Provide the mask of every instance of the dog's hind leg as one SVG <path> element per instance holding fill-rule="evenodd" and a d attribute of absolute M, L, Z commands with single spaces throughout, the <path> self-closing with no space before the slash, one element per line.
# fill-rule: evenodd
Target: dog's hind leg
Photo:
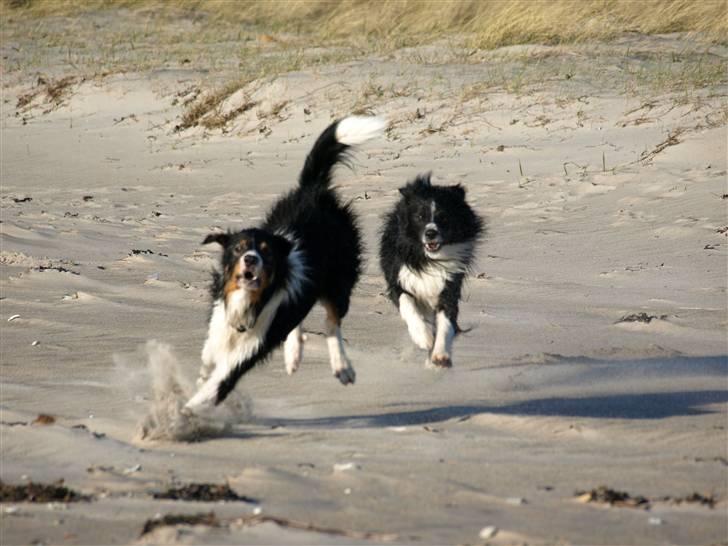
<path fill-rule="evenodd" d="M 303 354 L 303 346 L 304 338 L 301 326 L 299 323 L 288 335 L 285 341 L 284 348 L 284 359 L 286 372 L 290 375 L 296 372 L 302 360 Z"/>
<path fill-rule="evenodd" d="M 344 314 L 339 308 L 328 301 L 323 300 L 322 303 L 326 311 L 326 317 L 325 321 L 327 342 L 332 370 L 334 374 L 343 385 L 353 384 L 355 381 L 356 374 L 345 352 L 340 328 L 341 318 Z"/>

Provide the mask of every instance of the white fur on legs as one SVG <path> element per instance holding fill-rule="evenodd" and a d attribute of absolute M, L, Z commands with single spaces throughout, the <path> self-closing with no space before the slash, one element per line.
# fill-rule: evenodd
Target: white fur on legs
<path fill-rule="evenodd" d="M 238 322 L 230 322 L 231 313 L 222 300 L 214 301 L 209 326 L 208 337 L 203 348 L 198 391 L 193 396 L 185 405 L 186 410 L 196 413 L 207 410 L 215 405 L 220 384 L 227 378 L 236 367 L 252 358 L 258 353 L 274 315 L 285 295 L 284 291 L 278 291 L 271 298 L 260 313 L 253 327 L 242 332 L 237 329 Z"/>
<path fill-rule="evenodd" d="M 433 351 L 431 357 L 432 364 L 438 367 L 451 367 L 452 344 L 455 334 L 455 328 L 453 324 L 443 311 L 439 311 L 436 316 L 436 334 Z"/>
<path fill-rule="evenodd" d="M 212 408 L 215 404 L 220 383 L 225 379 L 232 370 L 228 361 L 223 361 L 218 363 L 210 377 L 200 386 L 195 394 L 185 405 L 185 409 L 195 413 L 199 413 Z"/>
<path fill-rule="evenodd" d="M 399 299 L 399 307 L 401 316 L 407 325 L 410 336 L 413 342 L 422 349 L 431 350 L 434 342 L 432 328 L 427 322 L 418 308 L 414 300 L 410 295 L 403 293 Z"/>
<path fill-rule="evenodd" d="M 284 348 L 284 359 L 286 371 L 289 376 L 296 372 L 302 360 L 303 352 L 303 339 L 301 326 L 299 325 L 290 332 L 285 341 Z"/>
<path fill-rule="evenodd" d="M 356 375 L 351 363 L 345 353 L 341 332 L 339 326 L 333 326 L 332 331 L 327 331 L 327 342 L 332 370 L 334 374 L 340 381 L 343 385 L 354 384 Z"/>

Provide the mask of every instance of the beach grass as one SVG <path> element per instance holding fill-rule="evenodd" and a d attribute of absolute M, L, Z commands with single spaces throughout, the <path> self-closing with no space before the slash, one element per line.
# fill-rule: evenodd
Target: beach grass
<path fill-rule="evenodd" d="M 486 48 L 526 43 L 555 44 L 610 40 L 626 32 L 653 34 L 680 32 L 698 33 L 709 40 L 726 44 L 728 37 L 728 0 L 390 0 L 272 0 L 259 2 L 222 0 L 183 0 L 176 2 L 161 0 L 3 0 L 5 16 L 35 17 L 52 16 L 79 17 L 88 12 L 121 8 L 152 13 L 156 16 L 184 16 L 202 19 L 206 25 L 219 26 L 236 25 L 251 26 L 313 38 L 325 43 L 362 40 L 378 47 L 397 47 L 422 44 L 452 34 L 466 35 L 471 47 Z M 205 36 L 201 34 L 183 38 L 194 41 Z"/>

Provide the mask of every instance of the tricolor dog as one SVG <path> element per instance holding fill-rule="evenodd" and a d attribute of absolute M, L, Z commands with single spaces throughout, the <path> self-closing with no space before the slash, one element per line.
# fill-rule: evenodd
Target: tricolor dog
<path fill-rule="evenodd" d="M 461 331 L 457 323 L 462 284 L 473 262 L 477 241 L 483 230 L 483 221 L 465 201 L 465 190 L 461 185 L 443 186 L 430 184 L 430 175 L 421 175 L 400 189 L 401 197 L 391 212 L 386 216 L 380 244 L 380 262 L 388 287 L 388 295 L 399 310 L 414 343 L 429 352 L 428 365 L 446 368 L 452 367 L 452 346 L 455 335 Z"/>
<path fill-rule="evenodd" d="M 298 186 L 276 202 L 261 226 L 236 232 L 214 233 L 207 236 L 202 244 L 217 243 L 222 247 L 221 268 L 214 272 L 211 287 L 212 303 L 207 340 L 203 348 L 198 390 L 186 404 L 187 411 L 197 412 L 222 402 L 241 377 L 283 343 L 286 370 L 290 374 L 296 371 L 302 359 L 303 340 L 301 323 L 318 300 L 326 310 L 326 338 L 333 372 L 343 385 L 355 383 L 355 372 L 345 353 L 341 332 L 341 322 L 348 310 L 351 292 L 359 277 L 361 268 L 361 239 L 356 219 L 348 204 L 343 204 L 331 186 L 333 167 L 346 158 L 347 150 L 382 133 L 386 123 L 378 117 L 352 116 L 333 123 L 319 136 L 308 156 L 299 177 Z"/>

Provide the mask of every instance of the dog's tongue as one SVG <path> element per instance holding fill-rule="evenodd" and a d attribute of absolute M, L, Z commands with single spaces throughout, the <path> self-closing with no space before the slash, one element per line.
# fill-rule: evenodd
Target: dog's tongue
<path fill-rule="evenodd" d="M 439 243 L 426 243 L 426 248 L 431 251 L 434 251 L 438 249 L 439 247 Z"/>

